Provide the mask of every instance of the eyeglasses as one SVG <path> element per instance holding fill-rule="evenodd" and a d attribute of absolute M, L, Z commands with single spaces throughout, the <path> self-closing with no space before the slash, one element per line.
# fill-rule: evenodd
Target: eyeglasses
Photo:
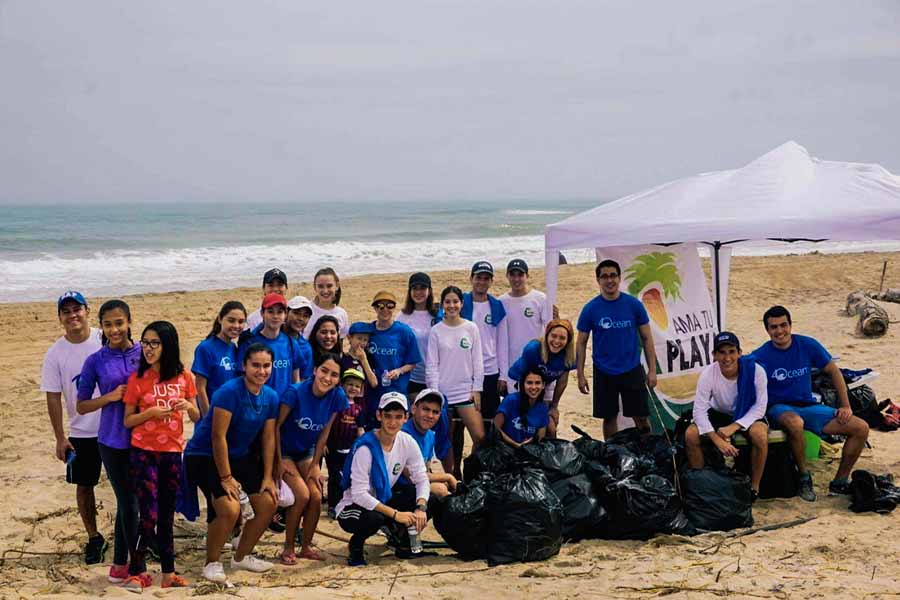
<path fill-rule="evenodd" d="M 376 310 L 383 310 L 385 309 L 392 310 L 397 306 L 393 303 L 382 303 L 380 302 L 373 305 Z"/>
<path fill-rule="evenodd" d="M 607 273 L 605 273 L 598 276 L 598 279 L 606 280 L 610 280 L 619 279 L 620 275 L 619 274 L 611 273 L 613 274 Z"/>
<path fill-rule="evenodd" d="M 154 340 L 147 340 L 141 339 L 140 342 L 141 346 L 145 348 L 150 348 L 155 350 L 160 348 L 162 344 L 161 340 L 158 339 Z"/>

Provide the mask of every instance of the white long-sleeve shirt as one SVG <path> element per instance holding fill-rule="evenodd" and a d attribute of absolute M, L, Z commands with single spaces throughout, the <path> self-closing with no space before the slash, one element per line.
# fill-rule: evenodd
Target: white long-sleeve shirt
<path fill-rule="evenodd" d="M 415 310 L 410 314 L 401 312 L 397 315 L 396 320 L 406 324 L 412 329 L 415 335 L 420 354 L 423 358 L 422 362 L 418 363 L 410 374 L 410 381 L 421 384 L 426 384 L 425 361 L 427 357 L 427 350 L 428 340 L 432 326 L 432 322 L 434 318 L 428 310 Z"/>
<path fill-rule="evenodd" d="M 425 464 L 417 442 L 407 432 L 399 431 L 389 452 L 382 449 L 390 485 L 394 486 L 404 470 L 408 469 L 410 478 L 416 489 L 416 498 L 429 499 L 430 485 Z M 362 445 L 355 452 L 351 466 L 351 485 L 345 491 L 335 510 L 338 516 L 349 504 L 355 504 L 367 510 L 374 510 L 379 502 L 370 486 L 370 476 L 372 465 L 372 456 L 368 447 Z"/>
<path fill-rule="evenodd" d="M 478 302 L 473 302 L 473 309 L 472 320 L 478 328 L 480 334 L 484 367 L 484 373 L 486 376 L 498 374 L 499 370 L 497 358 L 497 343 L 499 326 L 495 326 L 489 322 L 491 315 L 490 301 Z"/>
<path fill-rule="evenodd" d="M 339 325 L 339 334 L 341 338 L 345 338 L 349 332 L 350 320 L 347 312 L 342 306 L 335 306 L 330 309 L 325 309 L 320 307 L 313 302 L 312 305 L 312 314 L 303 333 L 304 337 L 308 339 L 312 332 L 313 327 L 320 317 L 327 315 L 335 317 L 338 321 Z"/>
<path fill-rule="evenodd" d="M 480 336 L 477 325 L 464 319 L 459 325 L 450 326 L 443 322 L 437 324 L 433 327 L 429 336 L 426 363 L 426 382 L 429 388 L 435 388 L 444 394 L 451 405 L 468 401 L 473 391 L 481 392 L 483 388 L 484 368 Z"/>
<path fill-rule="evenodd" d="M 712 433 L 714 429 L 708 416 L 708 410 L 712 409 L 725 414 L 733 415 L 738 395 L 737 388 L 737 379 L 731 380 L 723 376 L 718 363 L 714 362 L 703 369 L 698 379 L 693 407 L 693 418 L 701 435 Z M 767 379 L 765 371 L 758 363 L 755 367 L 754 381 L 756 393 L 756 402 L 744 416 L 736 421 L 743 429 L 749 428 L 755 421 L 763 418 L 767 408 Z"/>
<path fill-rule="evenodd" d="M 533 289 L 522 297 L 514 297 L 507 293 L 498 298 L 503 304 L 506 311 L 506 316 L 500 324 L 497 343 L 497 353 L 500 379 L 511 384 L 515 383 L 508 378 L 509 367 L 520 357 L 525 346 L 530 340 L 543 338 L 545 326 L 552 320 L 552 308 L 548 304 L 546 295 L 541 291 Z"/>

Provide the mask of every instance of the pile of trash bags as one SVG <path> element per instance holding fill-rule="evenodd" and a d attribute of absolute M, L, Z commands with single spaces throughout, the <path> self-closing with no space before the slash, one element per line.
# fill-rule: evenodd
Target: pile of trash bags
<path fill-rule="evenodd" d="M 875 512 L 884 514 L 892 512 L 900 502 L 900 487 L 894 485 L 892 474 L 876 475 L 864 470 L 855 470 L 851 476 L 850 489 L 852 498 L 850 508 L 853 512 Z"/>
<path fill-rule="evenodd" d="M 464 461 L 464 479 L 456 493 L 438 502 L 433 516 L 436 529 L 462 559 L 486 559 L 490 565 L 546 559 L 558 553 L 562 542 L 594 538 L 617 539 L 647 539 L 659 533 L 691 535 L 710 530 L 722 530 L 752 525 L 750 486 L 747 476 L 721 468 L 683 471 L 681 478 L 683 501 L 676 484 L 676 449 L 665 435 L 642 435 L 635 429 L 623 430 L 604 443 L 573 427 L 582 436 L 573 441 L 555 439 L 529 443 L 515 449 L 497 440 L 488 442 Z"/>

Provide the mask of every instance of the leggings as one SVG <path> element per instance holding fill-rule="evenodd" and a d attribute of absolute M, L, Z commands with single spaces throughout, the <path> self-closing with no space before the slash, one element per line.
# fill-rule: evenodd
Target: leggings
<path fill-rule="evenodd" d="M 174 573 L 175 556 L 174 547 L 174 518 L 177 494 L 180 486 L 182 462 L 182 455 L 178 452 L 156 452 L 132 447 L 131 452 L 131 473 L 139 506 L 140 516 L 137 539 L 132 549 L 134 562 L 142 561 L 148 546 L 154 539 L 157 543 L 162 573 Z"/>
<path fill-rule="evenodd" d="M 118 565 L 128 565 L 129 575 L 136 575 L 146 571 L 146 566 L 143 560 L 136 562 L 128 560 L 130 550 L 133 546 L 137 536 L 138 508 L 137 498 L 134 493 L 130 471 L 130 450 L 113 448 L 100 443 L 99 448 L 100 455 L 117 502 L 114 535 L 114 551 L 113 564 Z"/>

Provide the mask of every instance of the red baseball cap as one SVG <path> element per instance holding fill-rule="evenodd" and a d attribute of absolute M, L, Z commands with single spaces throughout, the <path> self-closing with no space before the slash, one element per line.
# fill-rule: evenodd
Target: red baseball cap
<path fill-rule="evenodd" d="M 266 295 L 262 302 L 261 308 L 264 309 L 277 305 L 281 305 L 286 308 L 287 306 L 287 302 L 285 298 L 281 295 L 273 292 Z"/>

